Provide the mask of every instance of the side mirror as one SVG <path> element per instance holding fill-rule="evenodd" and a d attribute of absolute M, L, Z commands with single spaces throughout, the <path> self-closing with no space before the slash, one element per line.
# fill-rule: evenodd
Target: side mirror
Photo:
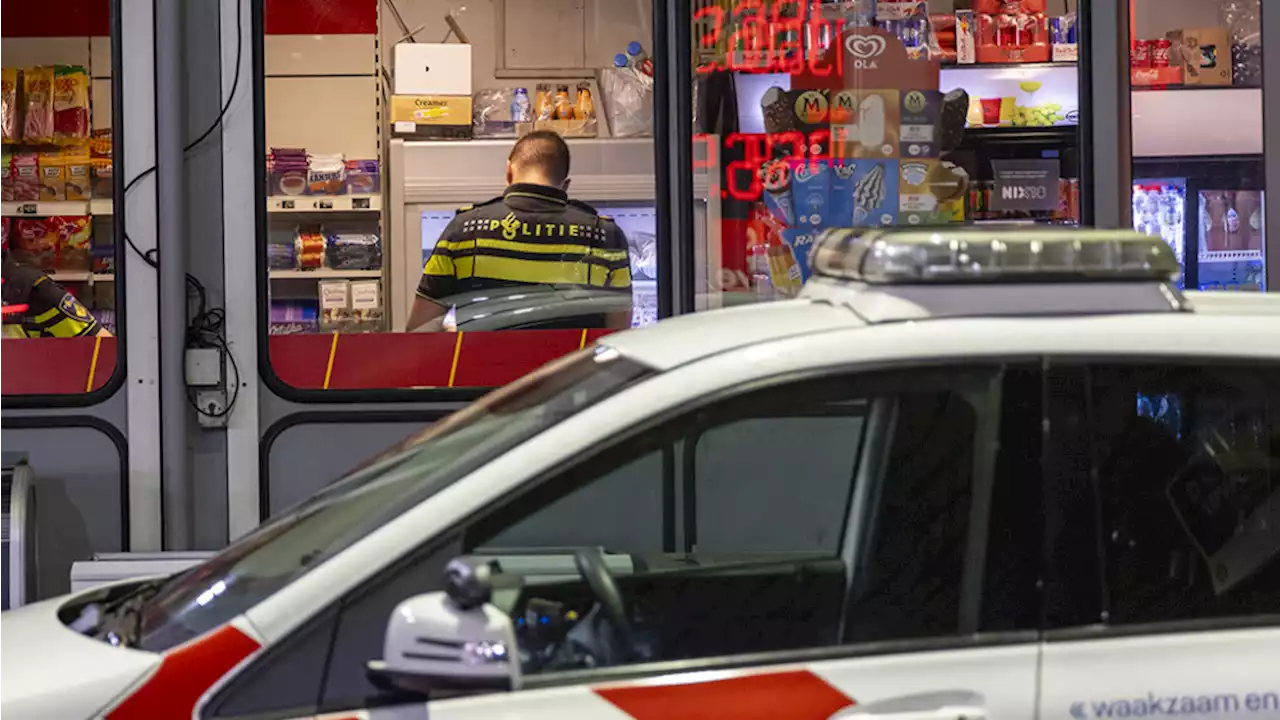
<path fill-rule="evenodd" d="M 491 562 L 475 564 L 459 559 L 450 562 L 445 572 L 447 590 L 417 596 L 400 603 L 393 611 L 387 625 L 382 660 L 367 663 L 367 672 L 371 681 L 380 689 L 426 695 L 432 692 L 511 690 L 520 686 L 520 666 L 513 623 L 508 615 L 490 604 L 491 590 L 488 582 L 493 569 Z"/>

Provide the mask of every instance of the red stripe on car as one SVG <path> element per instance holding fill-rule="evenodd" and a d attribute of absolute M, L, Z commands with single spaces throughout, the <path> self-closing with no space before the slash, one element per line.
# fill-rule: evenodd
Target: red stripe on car
<path fill-rule="evenodd" d="M 727 717 L 736 720 L 776 720 L 783 717 L 792 720 L 826 720 L 837 711 L 854 705 L 855 701 L 813 673 L 806 671 L 791 671 L 770 674 L 754 675 L 696 683 L 616 687 L 595 690 L 597 694 L 638 720 L 720 720 Z"/>
<path fill-rule="evenodd" d="M 111 720 L 155 720 L 159 718 L 190 718 L 200 697 L 224 675 L 261 646 L 257 641 L 229 623 L 197 639 L 166 652 L 157 671 L 106 716 Z"/>

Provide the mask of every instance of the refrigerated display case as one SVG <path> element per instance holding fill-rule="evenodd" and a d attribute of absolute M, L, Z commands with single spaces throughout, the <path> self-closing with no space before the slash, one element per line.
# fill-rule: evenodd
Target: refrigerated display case
<path fill-rule="evenodd" d="M 423 267 L 442 232 L 459 208 L 501 195 L 505 187 L 503 171 L 514 140 L 480 140 L 465 142 L 396 140 L 391 141 L 390 180 L 390 303 L 392 328 L 404 328 Z M 657 322 L 658 310 L 657 215 L 655 198 L 654 149 L 651 138 L 568 139 L 572 157 L 571 196 L 592 205 L 601 214 L 612 218 L 626 234 L 629 243 L 633 294 L 633 327 Z M 719 197 L 708 197 L 708 177 L 714 177 L 718 168 L 706 167 L 694 187 L 703 202 L 695 203 L 695 247 L 716 246 L 719 232 Z M 688 242 L 688 238 L 677 238 L 675 242 Z"/>
<path fill-rule="evenodd" d="M 1161 236 L 1170 244 L 1183 266 L 1182 288 L 1201 290 L 1266 291 L 1265 270 L 1266 231 L 1264 219 L 1264 191 L 1260 188 L 1262 159 L 1242 159 L 1230 160 L 1139 163 L 1135 172 L 1133 199 L 1134 228 L 1149 235 Z"/>

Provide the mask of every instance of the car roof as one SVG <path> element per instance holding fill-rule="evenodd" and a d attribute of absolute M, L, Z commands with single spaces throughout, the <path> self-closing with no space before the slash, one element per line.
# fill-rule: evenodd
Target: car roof
<path fill-rule="evenodd" d="M 1065 288 L 1057 286 L 1023 286 L 1021 297 L 986 286 L 973 286 L 969 291 L 978 299 L 961 308 L 936 306 L 933 299 L 862 286 L 826 287 L 798 299 L 682 315 L 643 329 L 611 335 L 599 341 L 639 361 L 663 370 L 724 352 L 793 337 L 844 330 L 911 325 L 924 334 L 960 324 L 973 334 L 971 347 L 975 354 L 988 355 L 1004 347 L 1018 355 L 1028 351 L 1027 337 L 1044 338 L 1045 321 L 1078 339 L 1078 343 L 1046 342 L 1043 352 L 1142 354 L 1144 348 L 1189 355 L 1200 353 L 1231 357 L 1237 347 L 1240 355 L 1280 359 L 1280 296 L 1242 295 L 1231 293 L 1189 293 L 1184 296 L 1162 285 L 1131 283 L 1109 297 L 1104 289 L 1079 294 L 1082 310 L 1061 299 Z M 1138 286 L 1165 295 L 1164 300 L 1134 292 Z M 947 342 L 948 352 L 963 352 L 962 343 Z M 943 297 L 953 299 L 964 294 L 954 286 Z M 1099 296 L 1134 305 L 1099 303 Z M 882 333 L 883 340 L 901 338 L 900 333 Z M 1003 303 L 999 308 L 983 308 L 983 303 Z M 1162 342 L 1151 344 L 1152 336 L 1162 336 Z M 1018 342 L 1010 338 L 1010 334 L 1023 336 Z"/>

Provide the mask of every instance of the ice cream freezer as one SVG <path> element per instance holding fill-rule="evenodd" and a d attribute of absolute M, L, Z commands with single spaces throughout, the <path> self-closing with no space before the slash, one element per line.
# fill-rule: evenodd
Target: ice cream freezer
<path fill-rule="evenodd" d="M 389 192 L 387 220 L 391 242 L 387 252 L 391 265 L 388 296 L 393 329 L 400 330 L 405 326 L 424 265 L 441 234 L 459 208 L 500 196 L 505 188 L 505 164 L 515 140 L 439 141 L 408 141 L 399 139 L 391 141 L 389 163 Z M 657 228 L 655 162 L 652 138 L 610 139 L 568 139 L 571 155 L 571 195 L 613 219 L 628 237 L 633 289 L 633 325 L 649 324 L 657 319 Z M 716 267 L 719 250 L 720 220 L 718 195 L 707 191 L 720 170 L 702 161 L 695 172 L 695 217 L 692 232 L 675 239 L 679 243 L 693 243 L 695 267 Z M 694 292 L 706 292 L 709 279 L 702 280 Z"/>

